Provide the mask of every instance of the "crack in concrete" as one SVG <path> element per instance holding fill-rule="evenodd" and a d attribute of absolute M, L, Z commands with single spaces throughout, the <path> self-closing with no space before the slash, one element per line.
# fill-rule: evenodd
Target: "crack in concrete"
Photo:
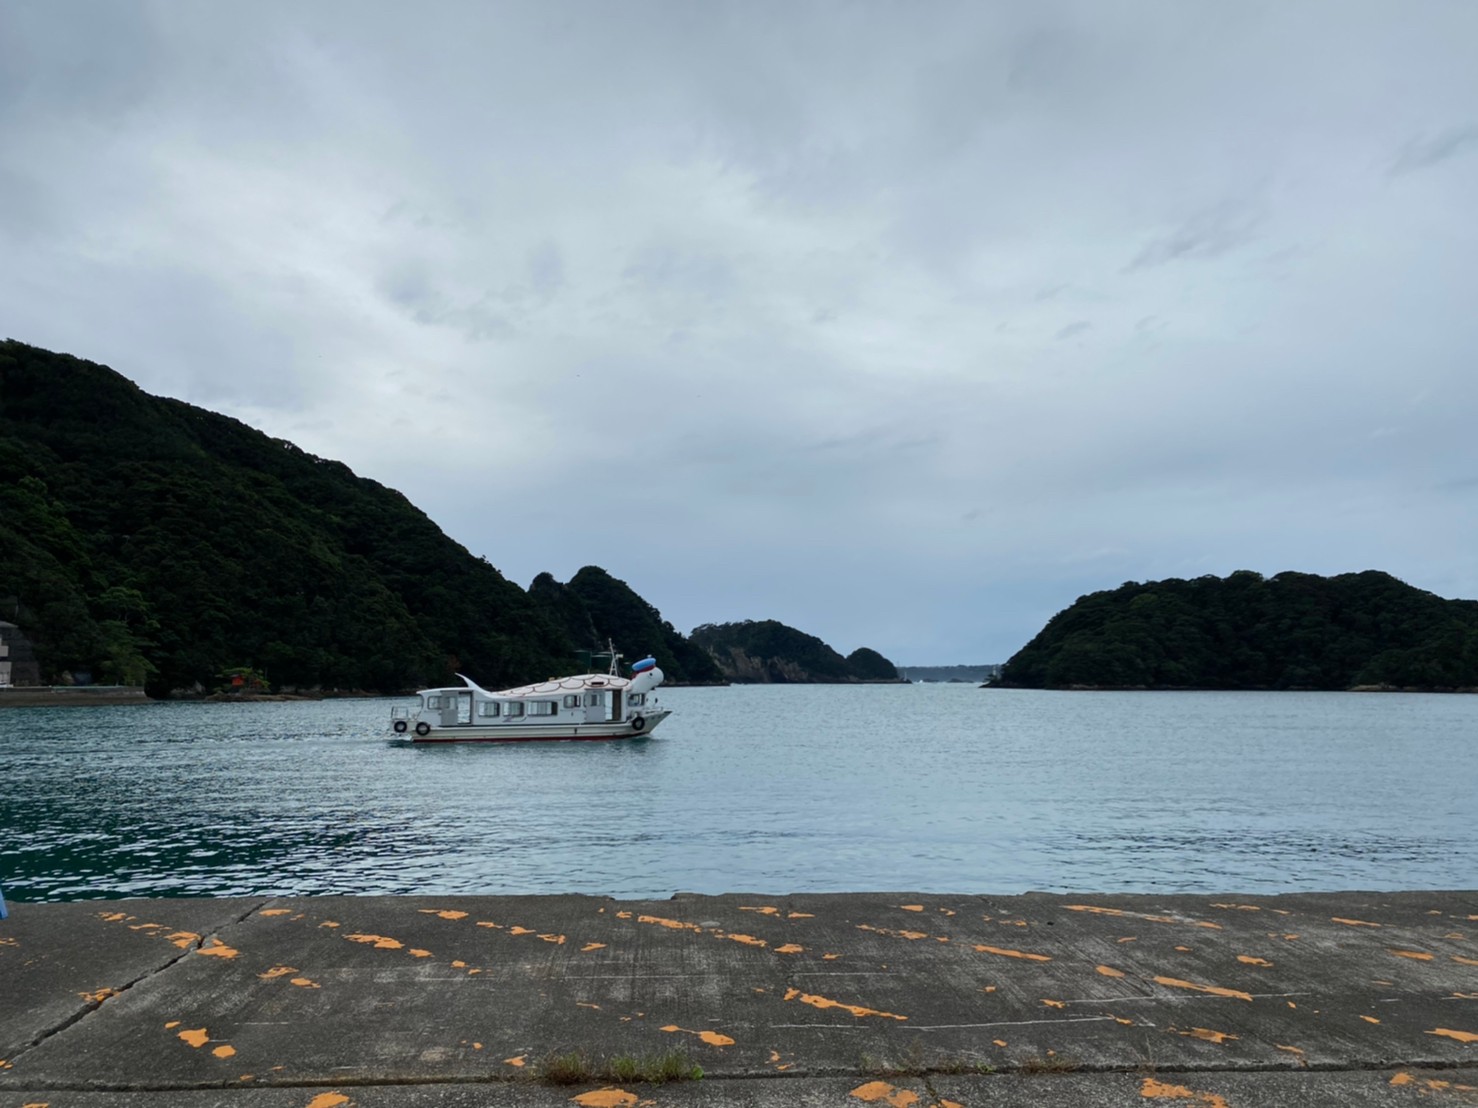
<path fill-rule="evenodd" d="M 313 1089 L 488 1085 L 560 1090 L 568 1087 L 524 1076 L 495 1074 L 451 1074 L 438 1076 L 379 1076 L 345 1075 L 335 1079 L 311 1078 L 254 1082 L 252 1089 Z M 1385 1073 L 1408 1069 L 1425 1073 L 1466 1072 L 1473 1068 L 1471 1062 L 1446 1061 L 1408 1063 L 1334 1064 L 1302 1066 L 1180 1066 L 1154 1065 L 1155 1074 L 1183 1077 L 1218 1074 L 1259 1076 L 1303 1074 L 1313 1072 L 1330 1074 Z M 238 1081 L 216 1081 L 159 1083 L 59 1082 L 36 1083 L 0 1082 L 0 1090 L 7 1092 L 189 1092 L 222 1089 L 244 1090 Z M 1139 1063 L 1132 1065 L 1082 1065 L 1058 1075 L 1033 1074 L 1016 1067 L 998 1068 L 987 1074 L 961 1074 L 942 1067 L 921 1067 L 915 1072 L 888 1075 L 895 1079 L 917 1079 L 932 1091 L 932 1078 L 941 1077 L 986 1080 L 1024 1076 L 1038 1082 L 1050 1077 L 1144 1075 L 1147 1067 Z M 865 1081 L 879 1078 L 875 1073 L 832 1066 L 797 1072 L 755 1071 L 705 1075 L 699 1086 L 727 1082 L 784 1082 L 827 1079 Z"/>
<path fill-rule="evenodd" d="M 265 898 L 234 919 L 228 921 L 207 936 L 202 936 L 197 941 L 163 963 L 149 970 L 113 990 L 100 1000 L 88 1002 L 78 1011 L 71 1014 L 52 1027 L 45 1028 L 19 1051 L 7 1059 L 13 1064 L 44 1043 L 83 1021 L 89 1016 L 101 1010 L 108 1002 L 139 984 L 163 973 L 192 953 L 200 949 L 208 939 L 215 939 L 224 928 L 238 925 L 244 922 L 265 905 L 271 902 L 271 898 Z"/>

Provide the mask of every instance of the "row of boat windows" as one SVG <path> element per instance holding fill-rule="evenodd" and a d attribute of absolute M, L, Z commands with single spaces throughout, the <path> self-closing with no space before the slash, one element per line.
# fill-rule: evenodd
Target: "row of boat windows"
<path fill-rule="evenodd" d="M 556 716 L 561 702 L 554 700 L 525 700 L 512 702 L 477 701 L 475 714 L 480 718 L 495 718 L 501 715 L 505 718 L 519 718 L 525 716 Z M 454 706 L 455 697 L 429 696 L 426 702 L 427 709 L 437 709 Z M 604 696 L 600 693 L 586 693 L 584 699 L 586 707 L 597 707 L 604 704 Z M 580 694 L 567 694 L 562 699 L 563 708 L 570 709 L 580 707 Z M 645 694 L 630 694 L 626 701 L 635 708 L 645 704 Z"/>

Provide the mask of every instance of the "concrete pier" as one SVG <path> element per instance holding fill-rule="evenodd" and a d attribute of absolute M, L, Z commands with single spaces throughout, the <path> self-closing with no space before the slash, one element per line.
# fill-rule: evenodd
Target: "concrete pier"
<path fill-rule="evenodd" d="M 687 896 L 645 903 L 574 896 L 156 900 L 37 905 L 14 903 L 0 931 L 0 1105 L 292 1108 L 486 1104 L 650 1108 L 700 1104 L 882 1106 L 917 1108 L 1019 1104 L 1244 1106 L 1478 1103 L 1478 892 L 1251 896 L 842 894 Z M 703 1071 L 701 1081 L 624 1086 L 602 1074 L 617 1063 L 677 1050 Z M 573 1085 L 547 1081 L 549 1058 L 580 1051 Z"/>

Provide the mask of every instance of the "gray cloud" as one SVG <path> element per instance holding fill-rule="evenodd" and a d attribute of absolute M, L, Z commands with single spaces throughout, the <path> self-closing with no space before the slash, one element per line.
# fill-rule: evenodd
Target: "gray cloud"
<path fill-rule="evenodd" d="M 1068 0 L 1032 5 L 692 5 L 264 3 L 238 7 L 136 3 L 78 6 L 16 0 L 0 20 L 0 333 L 110 363 L 148 388 L 226 411 L 404 491 L 455 537 L 520 581 L 597 562 L 630 581 L 681 627 L 727 618 L 780 617 L 847 649 L 867 643 L 905 662 L 999 661 L 1077 594 L 1132 579 L 1211 572 L 1384 568 L 1447 595 L 1478 595 L 1470 480 L 1477 467 L 1473 232 L 1478 165 L 1466 112 L 1478 93 L 1467 45 L 1478 37 L 1478 7 L 1456 4 L 1398 12 L 1376 3 L 1216 7 Z M 518 493 L 516 518 L 495 507 Z"/>
<path fill-rule="evenodd" d="M 1411 139 L 1401 149 L 1392 163 L 1391 170 L 1392 175 L 1399 175 L 1434 166 L 1446 160 L 1478 149 L 1478 125 L 1469 124 L 1463 126 L 1451 127 L 1432 135 Z"/>

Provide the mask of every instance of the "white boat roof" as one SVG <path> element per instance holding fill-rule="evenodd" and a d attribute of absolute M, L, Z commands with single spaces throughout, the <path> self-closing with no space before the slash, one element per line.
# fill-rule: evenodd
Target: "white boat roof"
<path fill-rule="evenodd" d="M 581 675 L 553 679 L 543 682 L 500 691 L 492 695 L 503 697 L 521 697 L 547 695 L 586 690 L 623 689 L 631 684 L 630 679 L 605 673 L 589 673 Z"/>
<path fill-rule="evenodd" d="M 494 698 L 517 698 L 556 695 L 587 690 L 598 691 L 611 689 L 622 690 L 632 684 L 630 679 L 605 673 L 588 673 L 561 678 L 553 678 L 544 682 L 494 692 L 482 688 L 470 679 L 459 673 L 467 685 L 419 690 L 422 695 L 445 693 L 458 693 L 470 691 Z"/>

